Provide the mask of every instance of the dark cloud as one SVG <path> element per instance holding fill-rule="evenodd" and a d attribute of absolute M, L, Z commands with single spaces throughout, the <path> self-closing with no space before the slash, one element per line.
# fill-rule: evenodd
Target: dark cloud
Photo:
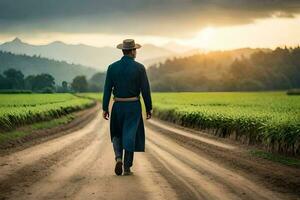
<path fill-rule="evenodd" d="M 88 32 L 114 33 L 135 34 L 151 34 L 156 35 L 179 36 L 187 35 L 192 32 L 200 29 L 204 26 L 210 25 L 219 26 L 250 23 L 255 19 L 273 16 L 282 17 L 291 17 L 300 12 L 300 0 L 0 0 L 0 32 L 5 33 L 40 32 Z"/>

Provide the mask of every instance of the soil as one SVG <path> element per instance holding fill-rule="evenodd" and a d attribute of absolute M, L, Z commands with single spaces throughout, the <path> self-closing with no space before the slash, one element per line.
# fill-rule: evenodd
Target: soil
<path fill-rule="evenodd" d="M 146 130 L 146 152 L 134 154 L 133 175 L 129 176 L 115 176 L 114 171 L 115 162 L 112 145 L 109 134 L 109 121 L 104 120 L 98 111 L 98 107 L 91 111 L 91 119 L 85 122 L 79 127 L 59 131 L 53 136 L 42 139 L 38 137 L 35 142 L 27 143 L 26 147 L 15 150 L 5 151 L 0 158 L 0 199 L 119 199 L 220 199 L 224 200 L 245 199 L 300 199 L 299 192 L 299 169 L 289 167 L 250 156 L 243 146 L 230 141 L 212 137 L 200 132 L 196 133 L 169 123 L 165 123 L 155 119 L 145 120 Z M 83 117 L 78 123 L 87 118 Z"/>

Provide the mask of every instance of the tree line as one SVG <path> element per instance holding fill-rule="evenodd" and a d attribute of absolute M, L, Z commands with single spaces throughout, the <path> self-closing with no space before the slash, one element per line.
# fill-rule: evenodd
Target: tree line
<path fill-rule="evenodd" d="M 50 74 L 55 78 L 55 82 L 60 83 L 63 81 L 71 82 L 74 77 L 82 75 L 85 75 L 90 78 L 93 74 L 97 73 L 97 70 L 84 66 L 78 64 L 68 63 L 64 61 L 59 61 L 48 58 L 44 58 L 37 55 L 30 56 L 26 55 L 21 55 L 15 54 L 8 52 L 4 52 L 0 51 L 0 72 L 4 72 L 4 71 L 12 68 L 21 71 L 25 76 L 35 74 L 39 74 L 43 73 Z"/>
<path fill-rule="evenodd" d="M 60 85 L 55 85 L 55 79 L 52 75 L 45 73 L 34 75 L 29 75 L 25 77 L 23 73 L 19 70 L 11 68 L 4 71 L 0 76 L 0 92 L 22 92 L 26 91 L 33 92 L 49 93 L 60 92 L 97 92 L 103 90 L 103 85 L 105 74 L 103 73 L 97 73 L 92 76 L 88 81 L 84 75 L 77 76 L 69 83 L 66 81 L 62 81 Z"/>
<path fill-rule="evenodd" d="M 203 54 L 198 54 L 188 57 L 168 59 L 163 63 L 156 64 L 148 67 L 147 71 L 150 81 L 152 91 L 174 92 L 183 91 L 243 91 L 284 90 L 294 88 L 300 88 L 300 47 L 292 48 L 285 47 L 272 50 L 261 49 L 259 50 L 251 50 L 247 49 L 228 51 L 220 51 Z M 63 81 L 55 85 L 55 78 L 51 75 L 47 73 L 43 73 L 35 75 L 29 75 L 25 77 L 21 70 L 10 68 L 0 74 L 0 90 L 26 90 L 36 92 L 99 92 L 103 90 L 106 73 L 102 72 L 95 73 L 89 80 L 83 75 L 78 75 L 73 78 L 71 82 Z"/>
<path fill-rule="evenodd" d="M 221 51 L 195 55 L 183 58 L 176 58 L 167 60 L 163 63 L 150 66 L 147 71 L 151 84 L 152 91 L 240 91 L 276 90 L 284 90 L 294 88 L 300 88 L 300 47 L 290 48 L 277 48 L 274 50 L 259 50 L 247 55 L 241 53 L 237 56 L 236 51 Z"/>

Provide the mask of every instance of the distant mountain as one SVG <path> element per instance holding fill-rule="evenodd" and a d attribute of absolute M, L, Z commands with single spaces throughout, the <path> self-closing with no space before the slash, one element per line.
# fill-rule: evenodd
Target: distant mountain
<path fill-rule="evenodd" d="M 197 56 L 203 54 L 209 54 L 213 59 L 213 55 L 223 53 L 228 56 L 226 63 L 229 63 L 236 59 L 241 58 L 242 56 L 246 58 L 249 58 L 251 54 L 252 54 L 259 51 L 266 52 L 270 52 L 273 50 L 266 48 L 241 48 L 239 49 L 230 50 L 218 51 L 207 51 L 200 49 L 191 49 L 187 51 L 181 52 L 183 53 L 173 54 L 172 56 L 158 57 L 154 59 L 149 59 L 144 61 L 144 62 L 147 66 L 156 65 L 154 64 L 164 63 L 167 59 L 171 59 L 171 60 L 175 58 L 177 59 L 184 58 L 188 58 L 192 56 Z"/>
<path fill-rule="evenodd" d="M 74 64 L 69 64 L 64 61 L 57 61 L 39 57 L 38 56 L 16 55 L 12 53 L 8 52 L 4 52 L 0 51 L 0 73 L 10 68 L 13 68 L 21 71 L 25 76 L 30 75 L 34 75 L 43 73 L 47 73 L 51 75 L 55 78 L 55 83 L 59 85 L 64 81 L 71 82 L 74 77 L 78 75 L 84 75 L 89 78 L 98 71 L 96 70 L 85 66 Z"/>
<path fill-rule="evenodd" d="M 120 58 L 122 55 L 122 51 L 112 47 L 95 47 L 82 44 L 74 45 L 68 44 L 58 41 L 56 41 L 46 45 L 32 45 L 24 42 L 19 39 L 20 38 L 16 38 L 9 42 L 4 43 L 0 45 L 0 50 L 17 54 L 24 54 L 32 56 L 35 55 L 52 59 L 63 61 L 70 63 L 74 63 L 92 67 L 100 71 L 105 71 L 108 65 L 113 62 Z M 151 61 L 156 63 L 156 58 L 169 57 L 177 54 L 173 51 L 168 50 L 164 48 L 149 44 L 144 44 L 142 50 L 138 51 L 137 61 L 153 60 Z"/>

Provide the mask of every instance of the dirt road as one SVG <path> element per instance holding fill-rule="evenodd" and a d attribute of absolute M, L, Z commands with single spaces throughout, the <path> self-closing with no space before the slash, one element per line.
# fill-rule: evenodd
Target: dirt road
<path fill-rule="evenodd" d="M 131 199 L 220 199 L 224 200 L 243 199 L 298 199 L 297 195 L 273 190 L 267 187 L 258 179 L 249 177 L 241 171 L 228 167 L 229 165 L 218 163 L 196 151 L 192 144 L 182 144 L 180 137 L 189 138 L 193 141 L 198 142 L 223 152 L 239 152 L 239 147 L 232 144 L 180 130 L 155 120 L 147 123 L 146 132 L 147 136 L 145 153 L 136 153 L 133 168 L 134 176 L 115 176 L 114 171 L 114 158 L 113 151 L 109 136 L 109 122 L 98 117 L 79 130 L 1 157 L 0 162 L 0 199 L 98 199 Z M 171 132 L 179 138 L 175 139 L 168 136 Z"/>

